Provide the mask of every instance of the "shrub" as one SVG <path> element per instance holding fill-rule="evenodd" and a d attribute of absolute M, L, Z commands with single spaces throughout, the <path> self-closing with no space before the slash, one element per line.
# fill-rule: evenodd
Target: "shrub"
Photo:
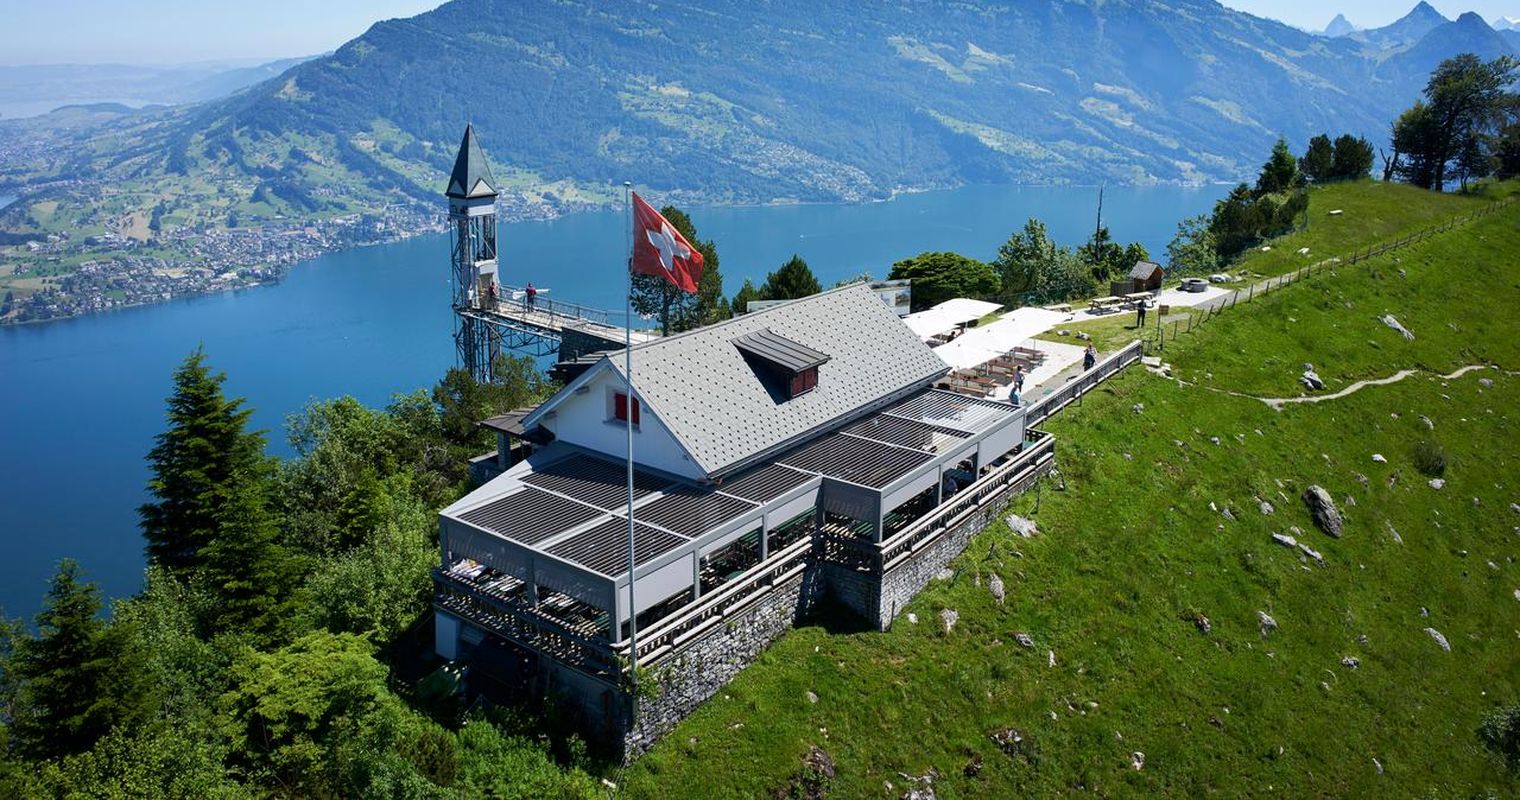
<path fill-rule="evenodd" d="M 1505 759 L 1508 766 L 1512 769 L 1520 770 L 1520 704 L 1504 708 L 1498 709 L 1485 716 L 1478 729 L 1478 737 L 1488 748 Z"/>
<path fill-rule="evenodd" d="M 1434 478 L 1443 476 L 1447 466 L 1447 459 L 1444 449 L 1439 444 L 1426 440 L 1421 440 L 1415 446 L 1413 452 L 1413 462 L 1417 470 L 1426 476 Z"/>

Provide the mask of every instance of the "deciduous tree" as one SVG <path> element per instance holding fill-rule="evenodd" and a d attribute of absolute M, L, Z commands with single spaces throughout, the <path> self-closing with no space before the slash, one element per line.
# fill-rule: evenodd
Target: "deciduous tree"
<path fill-rule="evenodd" d="M 951 252 L 926 252 L 893 264 L 889 279 L 908 279 L 912 281 L 912 309 L 917 310 L 930 307 L 946 300 L 959 297 L 979 298 L 995 294 L 999 285 L 998 277 L 989 264 Z"/>

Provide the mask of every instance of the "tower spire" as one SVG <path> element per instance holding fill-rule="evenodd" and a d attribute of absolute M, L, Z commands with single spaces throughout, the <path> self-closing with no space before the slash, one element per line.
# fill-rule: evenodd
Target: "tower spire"
<path fill-rule="evenodd" d="M 501 348 L 500 334 L 487 321 L 487 315 L 495 313 L 500 289 L 497 279 L 497 230 L 495 204 L 498 193 L 490 169 L 471 124 L 467 124 L 445 193 L 448 200 L 452 243 L 452 304 L 455 316 L 454 333 L 459 364 L 479 382 L 491 379 L 493 363 Z"/>

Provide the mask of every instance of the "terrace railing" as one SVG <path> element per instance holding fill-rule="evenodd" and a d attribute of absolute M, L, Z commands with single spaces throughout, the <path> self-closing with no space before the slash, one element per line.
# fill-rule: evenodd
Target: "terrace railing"
<path fill-rule="evenodd" d="M 551 655 L 559 661 L 593 675 L 608 677 L 616 675 L 619 668 L 617 658 L 611 643 L 601 638 L 575 629 L 563 622 L 530 607 L 517 598 L 497 594 L 439 568 L 434 568 L 435 604 L 441 608 L 529 648 Z"/>
<path fill-rule="evenodd" d="M 537 295 L 530 310 L 525 299 L 511 299 L 524 291 L 521 287 L 501 286 L 501 295 L 491 308 L 487 302 L 487 310 L 515 316 L 527 316 L 530 322 L 557 330 L 571 324 L 590 323 L 611 327 L 609 311 L 576 303 L 547 298 L 541 293 Z"/>
<path fill-rule="evenodd" d="M 946 533 L 959 525 L 967 518 L 1003 496 L 1004 490 L 1040 473 L 1054 459 L 1055 439 L 1050 434 L 1030 429 L 1025 447 L 1013 458 L 954 495 L 950 500 L 882 544 L 878 555 L 881 574 L 885 574 Z"/>
<path fill-rule="evenodd" d="M 1062 386 L 1027 406 L 1026 415 L 1026 426 L 1031 427 L 1037 426 L 1125 367 L 1140 360 L 1143 354 L 1143 342 L 1136 340 L 1119 351 L 1096 363 L 1094 367 L 1078 375 Z"/>
<path fill-rule="evenodd" d="M 773 588 L 790 580 L 807 569 L 810 563 L 809 554 L 813 545 L 811 537 L 803 537 L 690 605 L 684 607 L 639 633 L 638 663 L 643 667 L 657 665 L 661 658 L 769 594 Z M 626 663 L 629 652 L 629 645 L 626 640 L 613 646 L 613 652 Z"/>

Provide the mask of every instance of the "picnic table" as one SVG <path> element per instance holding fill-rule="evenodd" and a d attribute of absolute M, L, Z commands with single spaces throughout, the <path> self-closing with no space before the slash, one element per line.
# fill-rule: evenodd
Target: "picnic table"
<path fill-rule="evenodd" d="M 1106 296 L 1092 299 L 1089 303 L 1090 309 L 1097 311 L 1106 310 L 1123 304 L 1126 302 L 1125 298 L 1116 296 Z"/>
<path fill-rule="evenodd" d="M 1135 292 L 1123 296 L 1124 300 L 1131 302 L 1143 302 L 1148 300 L 1153 296 L 1148 292 Z"/>
<path fill-rule="evenodd" d="M 1070 313 L 1073 309 L 1072 305 L 1066 303 L 1044 306 L 1045 310 L 1061 313 Z"/>

